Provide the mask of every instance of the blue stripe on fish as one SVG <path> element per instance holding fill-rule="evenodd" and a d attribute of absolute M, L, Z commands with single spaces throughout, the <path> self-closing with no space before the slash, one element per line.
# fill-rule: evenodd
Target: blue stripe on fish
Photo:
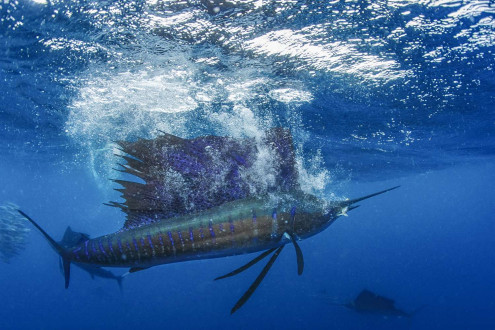
<path fill-rule="evenodd" d="M 161 232 L 159 235 L 159 240 L 161 245 L 164 246 L 163 238 Z"/>
<path fill-rule="evenodd" d="M 183 244 L 184 246 L 184 241 L 183 240 L 181 231 L 178 231 L 178 235 L 182 246 Z"/>
<path fill-rule="evenodd" d="M 120 253 L 123 254 L 123 250 L 122 245 L 120 238 L 117 238 L 117 241 Z"/>
<path fill-rule="evenodd" d="M 107 240 L 108 245 L 109 247 L 109 249 L 113 255 L 114 253 L 114 252 L 111 239 L 110 236 Z"/>
<path fill-rule="evenodd" d="M 98 243 L 100 251 L 104 254 L 103 255 L 107 256 L 107 254 L 105 250 L 101 241 L 102 240 L 98 240 Z"/>
<path fill-rule="evenodd" d="M 147 236 L 149 244 L 151 249 L 154 250 L 154 245 L 153 247 L 152 239 L 150 234 L 147 235 Z"/>
<path fill-rule="evenodd" d="M 174 241 L 172 235 L 173 234 L 169 231 L 167 232 L 168 236 L 168 237 L 171 243 L 172 247 L 174 247 Z"/>
<path fill-rule="evenodd" d="M 84 244 L 85 246 L 85 254 L 88 259 L 90 258 L 89 255 L 88 246 L 89 240 L 86 240 Z"/>
<path fill-rule="evenodd" d="M 294 229 L 295 219 L 296 209 L 295 205 L 294 208 L 293 206 L 290 213 L 291 215 L 289 224 L 292 230 Z"/>
<path fill-rule="evenodd" d="M 136 252 L 139 252 L 138 244 L 135 238 L 132 238 L 132 241 L 135 248 Z"/>
<path fill-rule="evenodd" d="M 277 210 L 278 209 L 274 208 L 272 214 L 272 228 L 271 237 L 273 238 L 277 237 L 278 224 L 277 221 Z"/>
<path fill-rule="evenodd" d="M 191 227 L 189 227 L 189 235 L 191 242 L 194 242 L 193 228 Z"/>
<path fill-rule="evenodd" d="M 229 217 L 229 222 L 230 226 L 229 224 L 230 228 L 230 232 L 233 234 L 235 231 L 233 220 L 230 218 Z"/>
<path fill-rule="evenodd" d="M 291 217 L 294 218 L 295 216 L 296 211 L 296 207 L 294 207 L 296 206 L 292 207 L 291 212 Z"/>
<path fill-rule="evenodd" d="M 215 233 L 214 233 L 212 220 L 210 220 L 209 223 L 209 231 L 212 238 L 215 238 Z"/>
<path fill-rule="evenodd" d="M 80 258 L 78 252 L 83 248 L 79 247 L 75 249 L 74 248 L 73 253 L 76 258 L 77 259 L 79 260 Z"/>

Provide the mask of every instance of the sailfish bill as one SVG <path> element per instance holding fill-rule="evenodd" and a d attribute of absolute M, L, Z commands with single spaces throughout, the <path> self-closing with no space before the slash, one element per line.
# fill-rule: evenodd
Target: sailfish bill
<path fill-rule="evenodd" d="M 351 205 L 356 203 L 370 198 L 387 192 L 394 190 L 400 187 L 400 185 L 399 185 L 371 194 L 359 198 L 348 200 L 340 203 L 349 207 L 350 207 L 349 210 L 355 208 L 359 206 L 357 206 L 351 207 Z"/>

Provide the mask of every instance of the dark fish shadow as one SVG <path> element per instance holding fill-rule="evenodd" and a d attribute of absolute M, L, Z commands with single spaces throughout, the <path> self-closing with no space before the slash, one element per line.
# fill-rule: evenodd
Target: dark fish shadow
<path fill-rule="evenodd" d="M 369 290 L 363 289 L 354 300 L 346 303 L 342 303 L 330 302 L 331 305 L 338 306 L 342 306 L 361 314 L 369 314 L 382 316 L 386 318 L 388 317 L 405 318 L 410 319 L 413 317 L 427 305 L 424 305 L 411 312 L 407 312 L 396 307 L 395 305 L 395 301 L 389 298 L 377 294 Z"/>

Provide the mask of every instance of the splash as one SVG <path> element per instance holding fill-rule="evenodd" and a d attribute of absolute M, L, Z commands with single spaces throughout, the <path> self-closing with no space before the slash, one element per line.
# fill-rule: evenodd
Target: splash
<path fill-rule="evenodd" d="M 112 183 L 105 179 L 115 177 L 115 155 L 120 153 L 113 142 L 120 140 L 132 141 L 138 138 L 153 138 L 164 132 L 186 138 L 210 134 L 238 138 L 251 138 L 258 142 L 259 152 L 250 176 L 262 178 L 267 186 L 272 184 L 274 164 L 273 151 L 261 142 L 269 128 L 281 125 L 280 114 L 263 110 L 263 104 L 276 100 L 287 113 L 284 122 L 295 133 L 302 130 L 298 108 L 301 104 L 312 102 L 312 93 L 294 83 L 287 82 L 284 86 L 271 78 L 269 72 L 261 72 L 250 67 L 239 68 L 234 72 L 217 72 L 216 68 L 221 59 L 214 57 L 200 56 L 192 60 L 185 59 L 181 54 L 171 51 L 167 58 L 171 65 L 159 65 L 148 63 L 117 72 L 104 67 L 94 67 L 89 69 L 86 77 L 77 81 L 78 97 L 74 99 L 70 107 L 70 114 L 65 126 L 66 132 L 81 148 L 81 161 L 88 163 L 90 172 L 102 189 L 113 188 Z M 323 183 L 315 181 L 328 179 L 328 174 L 301 177 L 310 181 L 301 184 L 311 190 L 319 190 Z M 200 74 L 206 71 L 211 73 L 206 76 Z M 315 172 L 314 166 L 309 172 Z"/>
<path fill-rule="evenodd" d="M 73 84 L 76 94 L 69 107 L 70 112 L 65 125 L 65 132 L 81 149 L 79 160 L 86 163 L 100 188 L 114 188 L 107 179 L 116 177 L 117 173 L 113 170 L 116 160 L 113 154 L 117 153 L 114 142 L 119 140 L 134 141 L 138 138 L 154 138 L 163 132 L 186 138 L 208 135 L 229 136 L 236 138 L 251 138 L 258 142 L 262 141 L 267 130 L 277 126 L 289 128 L 298 140 L 295 144 L 303 144 L 309 141 L 299 139 L 304 136 L 299 113 L 299 106 L 312 102 L 314 93 L 297 79 L 286 78 L 282 82 L 273 72 L 273 66 L 225 52 L 220 47 L 223 42 L 197 47 L 192 40 L 199 40 L 204 28 L 199 22 L 211 22 L 203 20 L 190 20 L 198 15 L 197 10 L 190 9 L 175 15 L 150 15 L 148 20 L 140 20 L 138 25 L 142 34 L 132 51 L 118 50 L 108 46 L 109 62 L 90 65 L 85 72 L 74 79 Z M 259 142 L 260 151 L 250 176 L 262 178 L 270 184 L 273 162 L 273 152 Z M 315 181 L 327 179 L 328 175 L 305 176 L 309 181 L 301 185 L 318 191 L 323 183 Z M 182 33 L 169 34 L 167 29 L 186 25 L 195 27 L 187 39 Z M 298 159 L 304 159 L 303 148 L 298 148 Z M 318 173 L 313 169 L 302 172 Z M 177 39 L 186 38 L 188 43 Z"/>
<path fill-rule="evenodd" d="M 0 206 L 0 260 L 6 263 L 9 263 L 11 259 L 19 254 L 24 248 L 27 234 L 30 230 L 26 227 L 26 223 L 24 219 L 18 212 L 18 207 L 14 204 L 9 203 Z"/>
<path fill-rule="evenodd" d="M 142 70 L 115 72 L 96 68 L 89 72 L 87 77 L 77 81 L 78 97 L 72 102 L 68 119 L 65 125 L 65 132 L 79 146 L 81 151 L 77 159 L 88 164 L 90 172 L 94 177 L 100 188 L 110 187 L 107 178 L 115 177 L 114 164 L 116 160 L 113 155 L 119 153 L 115 146 L 115 141 L 124 140 L 133 140 L 139 137 L 148 138 L 155 136 L 161 131 L 181 135 L 187 132 L 184 119 L 181 113 L 191 111 L 197 107 L 195 100 L 190 96 L 187 88 L 190 77 L 190 71 L 184 69 L 166 70 Z"/>

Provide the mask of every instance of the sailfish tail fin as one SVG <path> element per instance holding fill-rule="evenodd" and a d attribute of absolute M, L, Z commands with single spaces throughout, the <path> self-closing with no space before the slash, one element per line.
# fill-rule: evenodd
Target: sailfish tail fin
<path fill-rule="evenodd" d="M 49 243 L 52 248 L 59 254 L 62 259 L 62 265 L 64 274 L 65 282 L 65 288 L 68 288 L 70 279 L 70 260 L 67 250 L 56 241 L 41 228 L 34 220 L 21 210 L 17 210 L 20 214 L 30 222 L 44 237 Z"/>

